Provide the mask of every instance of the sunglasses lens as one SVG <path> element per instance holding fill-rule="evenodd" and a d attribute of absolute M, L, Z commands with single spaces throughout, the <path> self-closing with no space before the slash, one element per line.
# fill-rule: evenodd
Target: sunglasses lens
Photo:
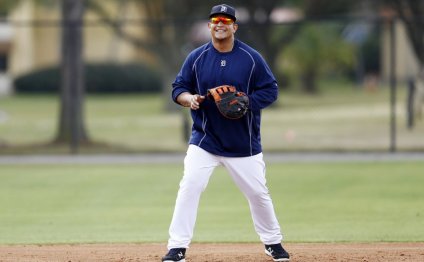
<path fill-rule="evenodd" d="M 232 19 L 228 18 L 224 18 L 220 20 L 224 23 L 224 24 L 229 25 L 233 23 Z"/>
<path fill-rule="evenodd" d="M 226 25 L 229 25 L 233 23 L 233 20 L 231 18 L 221 17 L 214 17 L 212 18 L 211 19 L 211 23 L 215 24 L 219 24 L 219 22 L 221 22 Z"/>

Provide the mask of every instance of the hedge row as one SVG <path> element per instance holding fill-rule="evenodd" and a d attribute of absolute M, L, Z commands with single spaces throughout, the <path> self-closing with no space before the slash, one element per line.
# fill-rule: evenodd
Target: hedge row
<path fill-rule="evenodd" d="M 103 64 L 87 64 L 85 67 L 85 89 L 87 93 L 154 93 L 160 92 L 161 88 L 161 81 L 159 73 L 149 68 L 142 64 L 135 63 L 131 64 Z M 53 67 L 41 69 L 16 78 L 14 81 L 15 92 L 20 93 L 57 93 L 60 87 L 60 67 L 55 66 Z"/>

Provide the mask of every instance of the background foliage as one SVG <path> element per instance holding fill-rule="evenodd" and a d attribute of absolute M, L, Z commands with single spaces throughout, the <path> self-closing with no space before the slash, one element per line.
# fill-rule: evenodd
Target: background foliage
<path fill-rule="evenodd" d="M 87 93 L 157 93 L 161 92 L 161 79 L 159 73 L 149 66 L 139 63 L 126 64 L 106 63 L 99 63 L 97 64 L 89 64 L 85 66 L 85 84 Z M 14 82 L 15 90 L 18 94 L 33 93 L 59 93 L 60 89 L 60 68 L 56 65 L 55 67 L 45 68 L 17 77 Z"/>
<path fill-rule="evenodd" d="M 235 0 L 230 3 L 240 10 L 238 37 L 258 50 L 272 68 L 281 87 L 280 101 L 271 108 L 264 111 L 264 148 L 275 151 L 296 150 L 328 150 L 345 151 L 384 150 L 388 148 L 391 125 L 390 99 L 387 78 L 382 71 L 382 41 L 392 18 L 402 19 L 407 25 L 407 36 L 412 39 L 416 57 L 420 49 L 419 35 L 422 21 L 416 14 L 422 11 L 423 5 L 420 1 L 351 1 L 305 0 L 240 1 Z M 149 63 L 137 56 L 134 64 L 119 64 L 106 54 L 102 65 L 86 60 L 85 94 L 112 93 L 114 97 L 82 97 L 78 101 L 66 104 L 72 96 L 58 88 L 59 68 L 51 68 L 16 77 L 17 98 L 2 98 L 0 108 L 0 152 L 54 152 L 65 152 L 71 138 L 83 134 L 81 142 L 83 152 L 122 151 L 182 151 L 185 146 L 184 138 L 190 125 L 186 112 L 182 113 L 170 98 L 171 84 L 188 52 L 208 40 L 196 38 L 196 28 L 200 23 L 205 29 L 210 8 L 216 1 L 173 0 L 111 0 L 107 2 L 98 0 L 85 0 L 82 30 L 98 27 L 113 33 L 114 37 L 137 49 L 142 54 L 148 54 Z M 398 145 L 400 150 L 422 150 L 422 122 L 418 120 L 414 130 L 405 128 L 407 90 L 405 83 L 400 83 L 398 97 L 394 98 Z M 39 29 L 63 26 L 59 21 L 41 21 L 11 21 L 13 27 Z M 61 102 L 51 96 L 19 96 L 23 91 L 60 90 Z M 59 11 L 63 1 L 35 0 L 36 8 Z M 0 6 L 3 13 L 12 12 L 19 1 L 4 0 Z M 121 92 L 158 92 L 162 94 L 155 96 L 119 96 Z M 276 12 L 288 12 L 290 20 L 277 20 Z M 152 102 L 156 114 L 153 118 L 143 105 Z M 144 31 L 148 37 L 141 37 L 130 30 L 134 26 Z M 139 14 L 135 20 L 130 14 Z"/>

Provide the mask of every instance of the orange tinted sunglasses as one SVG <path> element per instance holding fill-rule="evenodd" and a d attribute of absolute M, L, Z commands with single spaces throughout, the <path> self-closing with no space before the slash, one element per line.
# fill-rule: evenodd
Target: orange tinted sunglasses
<path fill-rule="evenodd" d="M 210 20 L 211 23 L 214 24 L 219 24 L 219 22 L 221 22 L 226 25 L 230 25 L 235 22 L 230 18 L 224 17 L 212 17 Z"/>

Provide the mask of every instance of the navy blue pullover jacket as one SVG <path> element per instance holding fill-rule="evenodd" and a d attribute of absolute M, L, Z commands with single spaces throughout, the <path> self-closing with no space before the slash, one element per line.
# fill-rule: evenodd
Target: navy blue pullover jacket
<path fill-rule="evenodd" d="M 213 154 L 228 157 L 243 157 L 255 155 L 262 152 L 260 131 L 261 115 L 261 110 L 274 102 L 278 95 L 278 86 L 273 74 L 264 60 L 258 52 L 244 43 L 236 39 L 232 51 L 222 53 L 216 50 L 210 42 L 192 51 L 186 59 L 173 84 L 172 97 L 175 103 L 178 96 L 184 92 L 206 96 L 207 90 L 224 84 L 235 86 L 237 90 L 246 93 L 249 98 L 249 110 L 245 116 L 236 120 L 228 119 L 221 115 L 215 104 L 211 99 L 207 99 L 200 105 L 200 109 L 191 111 L 193 122 L 191 137 L 189 143 L 196 145 Z"/>

